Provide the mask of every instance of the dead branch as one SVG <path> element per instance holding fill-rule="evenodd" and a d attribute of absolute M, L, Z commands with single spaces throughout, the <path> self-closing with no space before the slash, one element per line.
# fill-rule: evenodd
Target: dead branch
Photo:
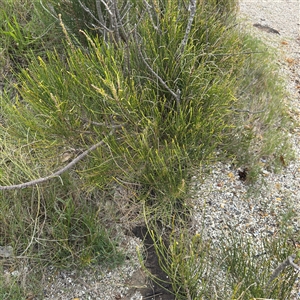
<path fill-rule="evenodd" d="M 139 42 L 136 31 L 135 29 L 135 36 L 137 48 L 140 56 L 143 62 L 152 75 L 161 83 L 164 88 L 168 90 L 175 99 L 177 104 L 178 109 L 180 105 L 180 90 L 178 89 L 176 93 L 170 88 L 167 84 L 153 69 L 148 63 L 141 50 L 139 46 L 141 42 Z"/>
<path fill-rule="evenodd" d="M 89 8 L 84 5 L 80 0 L 78 0 L 78 1 L 80 5 L 92 18 L 93 19 L 99 24 L 102 29 L 101 30 L 105 32 L 103 33 L 112 32 L 105 24 L 101 9 L 101 7 L 99 1 L 96 2 L 96 7 L 98 15 L 98 18 L 94 16 L 94 15 Z"/>
<path fill-rule="evenodd" d="M 290 265 L 291 266 L 299 272 L 300 271 L 300 267 L 293 262 L 293 261 L 296 257 L 296 255 L 294 254 L 292 254 L 277 267 L 274 271 L 270 277 L 269 281 L 268 282 L 268 287 L 274 281 L 285 268 Z"/>
<path fill-rule="evenodd" d="M 188 21 L 184 37 L 182 41 L 179 49 L 180 49 L 179 57 L 183 53 L 188 41 L 189 36 L 192 28 L 192 23 L 193 23 L 196 12 L 196 0 L 190 0 L 190 4 L 189 5 L 188 10 L 190 13 L 188 20 Z"/>
<path fill-rule="evenodd" d="M 234 109 L 232 108 L 230 109 L 236 112 L 245 112 L 251 114 L 256 114 L 265 112 L 265 108 L 264 110 L 255 111 L 245 110 Z"/>
<path fill-rule="evenodd" d="M 49 180 L 53 178 L 58 177 L 62 174 L 70 169 L 74 166 L 81 160 L 87 156 L 88 154 L 96 149 L 100 146 L 104 144 L 105 140 L 103 138 L 101 141 L 94 145 L 89 148 L 85 151 L 79 155 L 68 164 L 66 166 L 52 174 L 45 177 L 42 177 L 34 180 L 19 184 L 6 186 L 0 186 L 0 190 L 8 190 L 21 189 L 40 184 Z M 112 130 L 109 134 L 111 136 L 114 130 Z"/>

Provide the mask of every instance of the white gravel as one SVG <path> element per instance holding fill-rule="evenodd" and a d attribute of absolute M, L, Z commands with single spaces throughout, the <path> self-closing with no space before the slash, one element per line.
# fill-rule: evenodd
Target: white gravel
<path fill-rule="evenodd" d="M 239 179 L 238 170 L 234 169 L 230 163 L 218 163 L 208 168 L 212 171 L 208 176 L 198 175 L 193 177 L 195 195 L 193 200 L 195 211 L 194 215 L 196 229 L 216 244 L 225 234 L 230 235 L 233 231 L 236 236 L 247 237 L 259 245 L 263 237 L 276 237 L 282 218 L 289 213 L 293 215 L 286 225 L 295 232 L 300 232 L 300 124 L 300 30 L 300 1 L 290 1 L 286 0 L 278 1 L 248 1 L 242 0 L 240 4 L 240 13 L 244 23 L 251 32 L 261 38 L 266 44 L 279 50 L 278 61 L 282 68 L 282 75 L 287 78 L 287 88 L 290 93 L 289 106 L 290 115 L 294 119 L 296 126 L 294 130 L 290 135 L 296 157 L 295 161 L 283 169 L 279 174 L 275 174 L 266 169 L 260 177 L 257 183 L 252 186 L 247 185 Z M 292 299 L 300 299 L 300 287 L 299 283 L 295 287 Z M 269 31 L 265 28 L 270 28 L 279 32 L 279 35 Z M 258 24 L 263 25 L 256 27 L 252 24 Z"/>
<path fill-rule="evenodd" d="M 141 241 L 136 238 L 124 236 L 121 243 L 122 250 L 126 252 L 126 258 L 125 263 L 121 266 L 111 270 L 107 268 L 99 266 L 89 268 L 84 270 L 62 271 L 58 272 L 50 268 L 45 273 L 44 283 L 45 281 L 44 296 L 44 300 L 106 300 L 118 299 L 127 300 L 142 300 L 142 295 L 136 290 L 146 285 L 146 277 L 141 269 L 137 253 L 137 249 L 141 249 L 142 245 Z"/>

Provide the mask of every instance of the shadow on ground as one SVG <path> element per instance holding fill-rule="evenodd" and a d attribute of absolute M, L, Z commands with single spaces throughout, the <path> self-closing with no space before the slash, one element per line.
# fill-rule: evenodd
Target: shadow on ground
<path fill-rule="evenodd" d="M 143 288 L 139 290 L 143 297 L 143 299 L 160 300 L 173 300 L 176 298 L 172 292 L 172 287 L 166 274 L 160 267 L 158 262 L 158 258 L 155 251 L 152 240 L 150 236 L 147 232 L 147 228 L 144 226 L 137 226 L 132 231 L 134 235 L 142 240 L 144 244 L 146 251 L 146 257 L 145 266 L 151 274 L 157 278 L 161 281 L 160 285 L 156 282 L 152 280 L 149 281 L 147 288 Z"/>

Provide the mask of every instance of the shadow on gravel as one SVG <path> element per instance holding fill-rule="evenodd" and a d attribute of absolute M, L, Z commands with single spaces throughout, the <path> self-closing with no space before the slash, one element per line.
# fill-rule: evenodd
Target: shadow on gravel
<path fill-rule="evenodd" d="M 162 281 L 159 285 L 151 279 L 151 281 L 147 288 L 144 288 L 139 290 L 143 297 L 143 299 L 160 300 L 174 300 L 175 298 L 172 292 L 172 287 L 165 272 L 161 269 L 158 262 L 158 258 L 155 251 L 152 240 L 150 236 L 147 232 L 147 228 L 143 226 L 138 226 L 133 229 L 132 232 L 135 236 L 143 240 L 146 251 L 146 258 L 145 265 L 148 270 L 151 274 L 157 278 Z"/>

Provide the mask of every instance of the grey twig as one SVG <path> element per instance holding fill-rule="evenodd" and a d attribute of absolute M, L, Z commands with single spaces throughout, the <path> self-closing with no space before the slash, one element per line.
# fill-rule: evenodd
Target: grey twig
<path fill-rule="evenodd" d="M 79 3 L 82 8 L 95 20 L 98 24 L 99 25 L 106 31 L 104 32 L 110 32 L 112 31 L 108 28 L 107 27 L 104 22 L 103 15 L 101 13 L 103 12 L 100 10 L 99 12 L 98 8 L 101 9 L 101 7 L 99 3 L 97 2 L 96 1 L 96 6 L 99 19 L 97 19 L 88 7 L 87 7 L 79 0 L 78 1 Z"/>
<path fill-rule="evenodd" d="M 104 139 L 101 140 L 101 141 L 94 145 L 89 148 L 85 151 L 79 155 L 68 164 L 66 166 L 52 174 L 45 177 L 40 178 L 27 182 L 19 184 L 6 186 L 0 186 L 0 190 L 10 190 L 27 188 L 27 187 L 43 183 L 53 178 L 58 177 L 65 172 L 74 166 L 81 160 L 87 156 L 88 154 L 96 149 L 100 146 L 104 144 Z M 112 135 L 113 131 L 110 131 L 109 135 Z"/>
<path fill-rule="evenodd" d="M 272 33 L 280 35 L 280 32 L 266 25 L 258 24 L 260 23 L 256 23 L 254 24 L 253 25 L 253 26 L 259 29 L 269 33 Z"/>
<path fill-rule="evenodd" d="M 296 264 L 293 262 L 293 261 L 296 256 L 295 254 L 293 255 L 292 255 L 288 257 L 289 263 L 292 267 L 298 271 L 300 271 L 300 267 Z"/>
<path fill-rule="evenodd" d="M 100 3 L 101 1 L 100 0 L 96 0 L 96 8 L 98 16 L 98 21 L 100 21 L 100 23 L 104 24 L 104 19 L 101 7 L 101 3 Z"/>
<path fill-rule="evenodd" d="M 144 64 L 145 64 L 147 68 L 154 77 L 158 79 L 158 80 L 162 85 L 162 86 L 170 92 L 175 99 L 177 104 L 178 109 L 180 106 L 180 93 L 181 93 L 179 89 L 178 89 L 176 94 L 167 84 L 152 68 L 148 63 L 143 55 L 141 50 L 139 46 L 138 46 L 140 43 L 138 40 L 136 30 L 135 32 L 135 37 L 137 46 L 139 54 Z"/>
<path fill-rule="evenodd" d="M 126 42 L 128 42 L 129 38 L 129 36 L 125 29 L 125 27 L 126 23 L 123 23 L 123 20 L 128 13 L 130 9 L 130 5 L 125 5 L 124 8 L 123 13 L 121 13 L 116 3 L 115 4 L 115 11 L 116 19 L 118 27 L 118 32 L 121 38 L 122 39 Z"/>
<path fill-rule="evenodd" d="M 40 4 L 44 10 L 48 13 L 54 18 L 57 20 L 59 19 L 57 18 L 59 17 L 55 16 L 55 12 L 54 7 L 50 4 L 47 5 L 50 7 L 51 11 L 45 7 L 42 1 L 43 0 L 40 0 Z"/>
<path fill-rule="evenodd" d="M 264 110 L 256 111 L 244 110 L 234 109 L 232 108 L 230 109 L 236 112 L 245 112 L 251 114 L 256 114 L 261 113 L 265 111 L 265 108 Z"/>
<path fill-rule="evenodd" d="M 297 257 L 295 256 L 297 255 L 293 254 L 290 256 L 279 265 L 274 271 L 270 277 L 269 281 L 268 282 L 268 286 L 275 280 L 284 269 L 285 268 L 290 265 L 291 266 L 298 271 L 300 271 L 300 267 L 293 262 L 293 260 Z"/>
<path fill-rule="evenodd" d="M 111 24 L 113 26 L 111 26 L 114 32 L 114 38 L 117 44 L 120 42 L 120 36 L 119 27 L 120 25 L 117 18 L 117 14 L 118 8 L 116 2 L 113 2 L 112 0 L 111 5 L 111 12 L 110 10 Z"/>
<path fill-rule="evenodd" d="M 179 49 L 180 49 L 179 57 L 182 53 L 183 53 L 185 48 L 188 41 L 188 40 L 191 30 L 195 15 L 196 11 L 196 0 L 190 0 L 190 3 L 188 9 L 190 13 L 188 20 L 188 22 L 183 40 L 182 41 Z"/>
<path fill-rule="evenodd" d="M 152 13 L 150 9 L 153 8 L 151 9 L 155 10 L 154 4 L 153 2 L 151 6 L 146 0 L 142 1 L 145 3 L 145 7 L 150 19 L 150 21 L 153 27 L 156 31 L 160 33 L 161 32 L 160 28 L 160 24 L 159 26 L 155 25 L 154 19 L 153 18 Z M 157 22 L 159 25 L 159 21 L 158 12 L 156 13 L 157 17 Z"/>

